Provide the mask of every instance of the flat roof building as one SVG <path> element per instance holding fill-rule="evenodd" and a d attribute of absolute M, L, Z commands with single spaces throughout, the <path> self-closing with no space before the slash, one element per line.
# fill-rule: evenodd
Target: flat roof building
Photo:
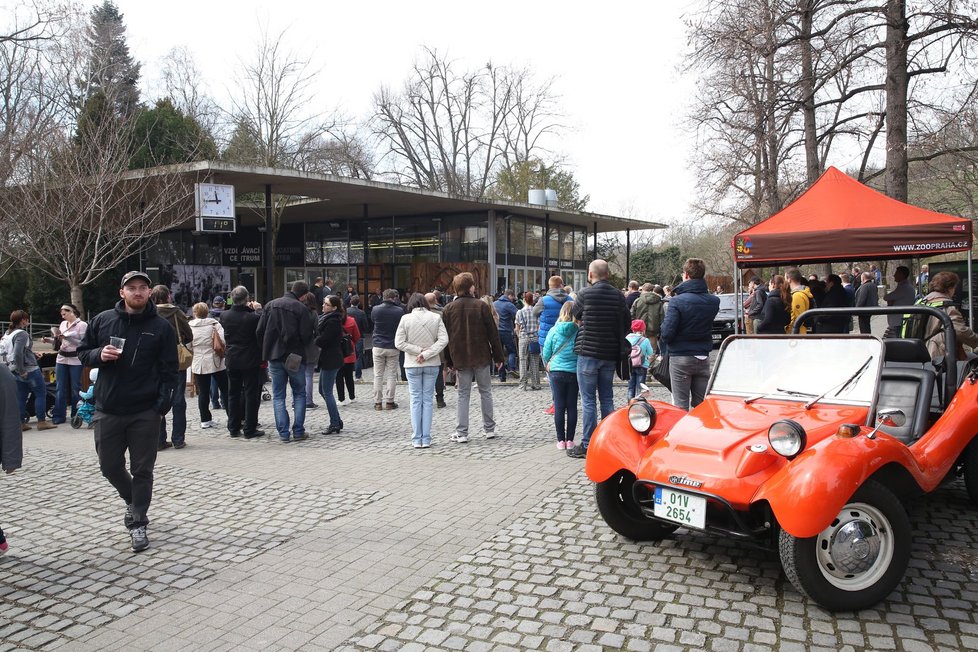
<path fill-rule="evenodd" d="M 142 254 L 142 267 L 173 289 L 175 301 L 183 305 L 210 298 L 242 283 L 263 301 L 282 294 L 295 280 L 332 279 L 338 292 L 352 286 L 362 297 L 391 287 L 403 292 L 449 289 L 454 275 L 465 270 L 475 274 L 479 293 L 495 294 L 509 287 L 517 291 L 544 288 L 548 277 L 557 274 L 576 289 L 585 286 L 587 264 L 593 259 L 597 233 L 666 227 L 662 224 L 593 213 L 568 211 L 552 206 L 463 197 L 386 183 L 313 173 L 207 161 L 136 172 L 151 178 L 155 170 L 178 171 L 196 181 L 235 186 L 236 233 L 199 233 L 192 217 L 178 228 L 161 234 L 158 245 Z M 276 200 L 284 203 L 274 244 L 270 227 Z"/>

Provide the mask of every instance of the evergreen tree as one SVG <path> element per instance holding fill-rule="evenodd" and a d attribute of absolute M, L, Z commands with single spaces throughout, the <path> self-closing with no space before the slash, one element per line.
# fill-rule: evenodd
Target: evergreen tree
<path fill-rule="evenodd" d="M 186 115 L 174 106 L 170 99 L 160 99 L 153 109 L 143 110 L 136 118 L 133 130 L 134 144 L 135 150 L 130 164 L 131 168 L 136 169 L 161 165 L 213 159 L 217 157 L 217 150 L 214 141 L 194 118 Z"/>
<path fill-rule="evenodd" d="M 113 116 L 125 118 L 133 117 L 139 107 L 139 90 L 140 64 L 134 61 L 130 54 L 126 39 L 126 30 L 121 12 L 111 0 L 104 0 L 101 5 L 93 8 L 86 36 L 89 48 L 89 60 L 85 79 L 80 81 L 80 98 L 86 114 L 93 99 L 101 97 L 96 103 L 102 105 L 108 104 Z"/>

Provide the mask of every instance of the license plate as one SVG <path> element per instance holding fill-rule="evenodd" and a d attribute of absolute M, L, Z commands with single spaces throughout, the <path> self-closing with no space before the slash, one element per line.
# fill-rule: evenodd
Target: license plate
<path fill-rule="evenodd" d="M 723 334 L 721 333 L 714 333 L 713 332 L 712 337 L 713 342 L 720 342 L 723 338 Z"/>
<path fill-rule="evenodd" d="M 705 524 L 707 503 L 706 498 L 662 487 L 656 487 L 654 499 L 654 513 L 657 517 L 687 526 L 699 529 L 705 529 Z"/>

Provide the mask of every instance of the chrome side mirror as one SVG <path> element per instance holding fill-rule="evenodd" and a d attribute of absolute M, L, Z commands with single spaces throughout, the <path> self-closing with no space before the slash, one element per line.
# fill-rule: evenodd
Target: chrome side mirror
<path fill-rule="evenodd" d="M 882 426 L 901 427 L 906 424 L 907 419 L 905 413 L 901 410 L 897 408 L 885 408 L 877 412 L 877 424 L 875 428 L 865 436 L 869 439 L 875 439 L 878 431 Z"/>

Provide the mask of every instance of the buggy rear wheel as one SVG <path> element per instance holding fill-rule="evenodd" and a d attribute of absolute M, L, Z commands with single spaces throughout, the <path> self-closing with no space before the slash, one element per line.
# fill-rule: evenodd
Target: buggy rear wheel
<path fill-rule="evenodd" d="M 829 611 L 855 611 L 871 607 L 884 600 L 902 579 L 909 563 L 911 531 L 909 518 L 903 506 L 893 493 L 877 482 L 870 480 L 857 490 L 830 525 L 816 536 L 799 539 L 782 530 L 779 537 L 779 552 L 786 576 L 796 588 Z"/>
<path fill-rule="evenodd" d="M 657 541 L 676 530 L 677 526 L 670 525 L 645 517 L 635 499 L 632 489 L 636 478 L 632 473 L 622 470 L 607 480 L 595 485 L 595 497 L 599 512 L 607 524 L 617 533 L 627 538 L 637 541 Z"/>

